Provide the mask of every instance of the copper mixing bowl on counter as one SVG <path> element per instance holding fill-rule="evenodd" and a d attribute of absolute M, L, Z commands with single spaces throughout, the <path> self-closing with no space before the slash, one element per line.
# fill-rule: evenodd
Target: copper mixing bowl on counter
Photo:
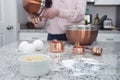
<path fill-rule="evenodd" d="M 98 32 L 98 28 L 96 26 L 92 25 L 66 25 L 65 28 L 66 36 L 68 40 L 69 43 L 74 44 L 75 44 L 76 40 L 77 41 L 81 44 L 79 45 L 89 45 L 95 41 L 97 37 Z"/>

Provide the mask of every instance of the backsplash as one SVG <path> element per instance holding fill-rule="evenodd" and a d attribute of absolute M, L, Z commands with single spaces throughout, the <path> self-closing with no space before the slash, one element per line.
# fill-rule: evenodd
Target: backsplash
<path fill-rule="evenodd" d="M 92 24 L 94 20 L 97 13 L 99 14 L 99 18 L 100 18 L 104 15 L 107 15 L 108 18 L 112 19 L 112 22 L 114 26 L 116 23 L 116 12 L 117 6 L 99 6 L 93 5 L 89 5 L 86 7 L 90 10 L 89 11 L 92 15 Z"/>

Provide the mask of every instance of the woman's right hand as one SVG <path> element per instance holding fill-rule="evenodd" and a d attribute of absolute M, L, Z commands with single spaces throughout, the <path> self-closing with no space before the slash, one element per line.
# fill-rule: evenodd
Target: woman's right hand
<path fill-rule="evenodd" d="M 32 14 L 28 13 L 27 16 L 28 14 L 28 19 L 34 24 L 36 24 L 40 22 L 41 21 L 41 17 L 40 16 L 36 16 Z"/>
<path fill-rule="evenodd" d="M 41 16 L 36 16 L 32 14 L 28 13 L 27 15 L 28 15 L 29 22 L 30 20 L 34 25 L 35 27 L 40 28 L 45 26 L 47 19 L 46 19 Z"/>

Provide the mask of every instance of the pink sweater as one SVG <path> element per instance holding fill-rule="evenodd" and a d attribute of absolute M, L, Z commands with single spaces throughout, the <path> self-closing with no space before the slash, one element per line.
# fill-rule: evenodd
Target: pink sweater
<path fill-rule="evenodd" d="M 61 34 L 65 33 L 65 25 L 69 25 L 80 24 L 81 20 L 83 20 L 85 14 L 86 6 L 86 0 L 52 0 L 52 7 L 58 8 L 60 11 L 60 12 L 59 16 L 54 18 L 55 19 L 51 19 L 49 20 L 50 22 L 49 26 L 47 28 L 47 32 L 51 34 Z M 45 22 L 40 22 L 39 25 L 39 27 L 43 25 Z"/>

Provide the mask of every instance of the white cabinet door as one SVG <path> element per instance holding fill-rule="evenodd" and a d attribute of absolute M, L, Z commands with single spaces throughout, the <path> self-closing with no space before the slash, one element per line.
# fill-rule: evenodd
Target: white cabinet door
<path fill-rule="evenodd" d="M 97 40 L 97 41 L 110 42 L 120 42 L 120 33 L 98 33 Z"/>
<path fill-rule="evenodd" d="M 9 0 L 0 0 L 0 33 L 3 34 L 3 40 L 4 38 L 3 42 L 3 46 L 4 45 L 8 44 L 17 40 L 17 10 L 16 1 L 18 0 L 11 0 L 13 1 Z"/>
<path fill-rule="evenodd" d="M 95 0 L 95 5 L 120 5 L 120 0 Z"/>

